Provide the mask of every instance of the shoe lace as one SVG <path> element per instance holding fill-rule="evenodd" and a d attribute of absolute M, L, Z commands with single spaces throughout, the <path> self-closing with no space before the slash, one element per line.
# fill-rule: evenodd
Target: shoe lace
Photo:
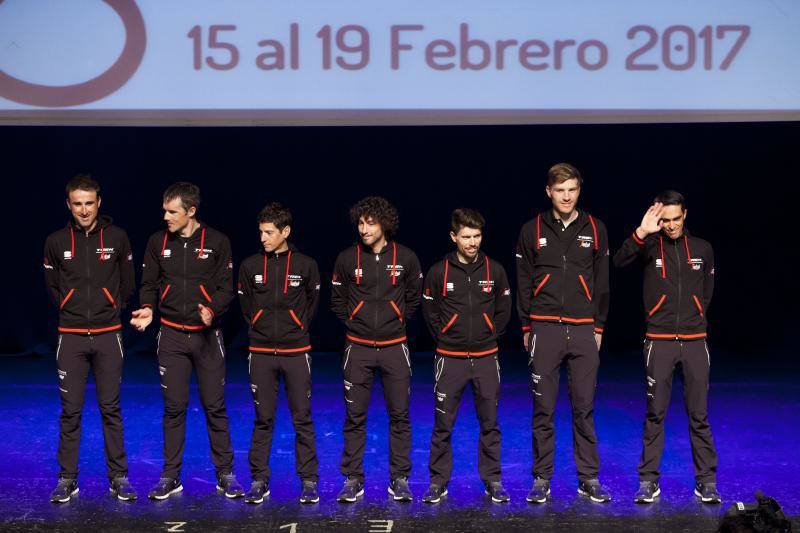
<path fill-rule="evenodd" d="M 173 481 L 173 479 L 171 478 L 160 478 L 158 483 L 158 487 L 163 489 L 164 488 L 168 487 Z"/>
<path fill-rule="evenodd" d="M 57 483 L 57 489 L 62 489 L 68 487 L 73 481 L 73 479 L 69 478 L 59 478 L 58 482 Z"/>

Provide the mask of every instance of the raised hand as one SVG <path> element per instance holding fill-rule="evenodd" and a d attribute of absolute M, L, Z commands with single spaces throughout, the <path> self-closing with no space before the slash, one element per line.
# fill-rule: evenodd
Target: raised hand
<path fill-rule="evenodd" d="M 142 308 L 132 312 L 132 317 L 130 321 L 131 325 L 139 332 L 143 332 L 146 328 L 152 321 L 153 315 L 152 309 L 148 308 Z"/>
<path fill-rule="evenodd" d="M 639 238 L 643 239 L 649 235 L 659 232 L 662 227 L 662 221 L 661 217 L 664 207 L 662 203 L 657 202 L 650 206 L 643 217 L 639 227 L 636 229 L 636 233 Z"/>

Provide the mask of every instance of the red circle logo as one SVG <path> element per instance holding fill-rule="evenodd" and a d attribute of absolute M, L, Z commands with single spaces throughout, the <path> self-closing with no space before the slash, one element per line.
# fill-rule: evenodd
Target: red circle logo
<path fill-rule="evenodd" d="M 64 86 L 51 86 L 29 83 L 15 78 L 0 69 L 0 97 L 22 104 L 46 107 L 69 107 L 93 102 L 102 99 L 118 90 L 131 78 L 141 64 L 146 48 L 146 34 L 144 22 L 140 11 L 134 0 L 102 0 L 115 11 L 122 20 L 126 33 L 125 44 L 120 56 L 110 68 L 95 78 L 82 83 Z"/>

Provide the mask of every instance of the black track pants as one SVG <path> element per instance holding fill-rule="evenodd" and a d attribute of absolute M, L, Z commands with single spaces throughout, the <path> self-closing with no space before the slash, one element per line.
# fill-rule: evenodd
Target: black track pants
<path fill-rule="evenodd" d="M 475 358 L 446 357 L 437 354 L 435 358 L 435 396 L 434 427 L 432 435 L 429 466 L 431 482 L 443 486 L 449 482 L 452 469 L 452 458 L 451 437 L 463 391 L 467 384 L 471 384 L 476 412 L 480 426 L 480 433 L 478 451 L 478 468 L 481 479 L 485 482 L 500 481 L 501 475 L 500 457 L 501 437 L 497 419 L 497 410 L 500 388 L 500 373 L 497 355 Z"/>
<path fill-rule="evenodd" d="M 185 333 L 165 326 L 161 328 L 158 341 L 158 358 L 164 402 L 163 428 L 164 436 L 164 456 L 165 462 L 162 473 L 163 477 L 177 478 L 180 473 L 185 440 L 186 412 L 189 400 L 190 378 L 193 364 L 196 371 L 201 403 L 205 413 L 212 459 L 218 474 L 233 472 L 233 453 L 224 399 L 225 369 L 225 355 L 222 334 L 219 329 L 205 329 L 197 332 Z"/>
<path fill-rule="evenodd" d="M 533 475 L 547 479 L 552 478 L 554 466 L 555 439 L 553 418 L 557 401 L 561 365 L 566 361 L 569 380 L 569 390 L 572 409 L 574 453 L 579 479 L 583 481 L 597 477 L 599 470 L 599 459 L 593 415 L 597 373 L 599 366 L 599 356 L 592 325 L 568 325 L 545 322 L 533 322 L 529 342 L 529 348 L 531 372 L 531 386 L 534 404 L 532 430 L 534 464 L 532 471 Z"/>
<path fill-rule="evenodd" d="M 60 418 L 60 435 L 57 455 L 61 477 L 76 478 L 78 473 L 78 460 L 81 431 L 81 416 L 89 368 L 92 367 L 95 379 L 97 398 L 101 415 L 108 477 L 127 476 L 128 467 L 123 439 L 123 428 L 120 404 L 120 384 L 122 375 L 124 354 L 120 333 L 111 332 L 98 335 L 60 334 L 56 357 L 62 408 Z"/>
<path fill-rule="evenodd" d="M 315 435 L 311 412 L 311 358 L 308 354 L 292 355 L 276 355 L 252 353 L 248 357 L 248 366 L 251 390 L 253 394 L 256 416 L 249 455 L 251 475 L 254 480 L 269 480 L 271 473 L 269 465 L 280 379 L 283 375 L 290 411 L 295 431 L 295 457 L 296 471 L 301 480 L 318 481 L 318 461 L 316 453 Z"/>
<path fill-rule="evenodd" d="M 643 437 L 643 449 L 638 471 L 641 480 L 658 480 L 660 476 L 659 467 L 664 445 L 664 422 L 671 395 L 673 372 L 678 363 L 682 368 L 684 387 L 684 402 L 689 421 L 689 430 L 695 477 L 698 482 L 716 482 L 717 456 L 707 416 L 707 396 L 709 384 L 710 357 L 705 340 L 682 341 L 662 340 L 647 340 L 644 351 L 647 379 L 647 403 Z"/>
<path fill-rule="evenodd" d="M 366 441 L 366 421 L 370 397 L 370 393 L 375 371 L 380 369 L 384 396 L 389 418 L 389 438 L 390 478 L 409 477 L 411 469 L 410 453 L 411 449 L 411 432 L 409 416 L 410 383 L 411 373 L 409 349 L 404 343 L 387 347 L 375 348 L 350 343 L 343 354 L 344 393 L 346 406 L 346 416 L 344 426 L 344 448 L 340 464 L 340 470 L 342 475 L 364 479 L 363 460 Z"/>

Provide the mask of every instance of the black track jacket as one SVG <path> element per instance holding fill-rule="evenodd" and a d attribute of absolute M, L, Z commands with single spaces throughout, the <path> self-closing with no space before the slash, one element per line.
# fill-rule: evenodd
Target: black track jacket
<path fill-rule="evenodd" d="M 374 347 L 387 346 L 405 342 L 406 338 L 405 322 L 412 316 L 419 304 L 422 282 L 421 268 L 416 254 L 405 246 L 391 241 L 377 254 L 360 243 L 341 251 L 336 261 L 332 281 L 332 296 L 331 307 L 334 313 L 343 323 L 347 329 L 346 338 L 351 342 Z"/>
<path fill-rule="evenodd" d="M 56 231 L 47 237 L 44 249 L 44 269 L 46 286 L 53 302 L 59 309 L 59 333 L 97 334 L 121 329 L 120 312 L 135 289 L 135 277 L 129 240 L 125 231 L 112 224 L 111 217 L 101 216 L 93 230 L 87 233 L 72 221 L 66 227 Z"/>
<path fill-rule="evenodd" d="M 249 325 L 250 352 L 295 355 L 311 351 L 309 328 L 318 308 L 320 284 L 317 262 L 300 252 L 290 243 L 289 251 L 280 253 L 262 251 L 245 259 L 239 269 L 238 287 L 239 299 L 244 317 Z"/>
<path fill-rule="evenodd" d="M 213 328 L 219 324 L 219 316 L 226 311 L 233 297 L 231 248 L 229 240 L 225 235 L 202 223 L 188 239 L 167 231 L 156 232 L 149 238 L 144 259 L 140 303 L 142 307 L 158 307 L 162 324 L 184 331 L 196 331 L 204 328 L 198 309 L 198 302 L 210 308 L 214 316 Z"/>
<path fill-rule="evenodd" d="M 432 336 L 437 344 L 437 354 L 455 357 L 479 357 L 491 355 L 498 352 L 497 340 L 504 332 L 511 314 L 511 293 L 506 273 L 502 265 L 480 252 L 474 263 L 466 264 L 460 262 L 455 251 L 431 267 L 425 279 L 422 306 L 424 316 Z"/>
<path fill-rule="evenodd" d="M 517 308 L 524 331 L 529 331 L 531 321 L 546 321 L 570 324 L 593 324 L 596 333 L 602 333 L 607 317 L 610 297 L 609 282 L 609 257 L 607 232 L 604 223 L 581 210 L 577 219 L 564 230 L 550 209 L 523 225 L 520 233 L 516 252 L 518 289 Z"/>
<path fill-rule="evenodd" d="M 646 336 L 650 339 L 692 340 L 706 337 L 706 314 L 711 302 L 714 285 L 714 255 L 711 245 L 706 241 L 691 235 L 684 228 L 684 235 L 676 240 L 671 239 L 662 232 L 652 234 L 643 241 L 634 233 L 625 241 L 614 257 L 614 266 L 623 267 L 637 260 L 644 266 L 644 280 L 643 291 L 647 329 Z"/>

